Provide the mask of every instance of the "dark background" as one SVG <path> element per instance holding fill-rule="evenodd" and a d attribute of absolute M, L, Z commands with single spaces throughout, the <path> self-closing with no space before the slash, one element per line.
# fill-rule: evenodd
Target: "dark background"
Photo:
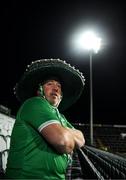
<path fill-rule="evenodd" d="M 89 68 L 89 54 L 86 52 L 79 52 L 78 48 L 72 47 L 72 36 L 80 29 L 84 29 L 89 27 L 96 30 L 100 35 L 102 39 L 102 46 L 98 54 L 93 54 L 93 101 L 94 123 L 103 124 L 121 124 L 125 125 L 126 119 L 125 105 L 126 101 L 125 91 L 126 87 L 125 82 L 126 84 L 126 72 L 125 67 L 126 63 L 125 54 L 126 49 L 125 44 L 126 39 L 125 36 L 125 13 L 126 9 L 124 3 L 121 1 L 79 1 L 40 1 L 28 1 L 23 2 L 16 1 L 8 1 L 1 5 L 2 11 L 1 22 L 1 48 L 0 71 L 0 104 L 4 105 L 11 109 L 12 114 L 15 115 L 20 105 L 20 104 L 16 99 L 13 93 L 13 88 L 26 68 L 26 65 L 37 59 L 44 58 L 59 58 L 66 61 L 72 65 L 76 66 L 81 71 L 82 71 L 86 79 L 86 83 L 84 91 L 81 97 L 76 104 L 75 104 L 66 111 L 64 113 L 71 122 L 89 123 L 90 115 Z"/>

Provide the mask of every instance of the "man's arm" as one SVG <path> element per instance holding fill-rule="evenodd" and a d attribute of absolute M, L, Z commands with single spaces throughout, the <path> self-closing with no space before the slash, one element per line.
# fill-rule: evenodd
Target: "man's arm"
<path fill-rule="evenodd" d="M 59 124 L 57 123 L 53 124 L 51 124 L 43 128 L 41 131 L 42 136 L 44 137 L 46 141 L 54 147 L 58 153 L 71 153 L 75 147 L 75 138 L 76 139 L 78 135 L 79 138 L 79 133 L 76 133 L 76 138 L 75 137 L 75 135 L 73 136 L 74 133 L 67 128 L 65 128 Z"/>
<path fill-rule="evenodd" d="M 80 147 L 84 146 L 85 142 L 84 136 L 82 132 L 79 130 L 75 129 L 67 128 L 71 133 L 74 139 L 76 149 L 77 148 L 82 148 Z"/>

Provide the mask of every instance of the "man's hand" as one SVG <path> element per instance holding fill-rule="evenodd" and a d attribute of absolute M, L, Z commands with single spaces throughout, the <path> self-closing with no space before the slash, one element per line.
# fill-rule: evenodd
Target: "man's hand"
<path fill-rule="evenodd" d="M 75 147 L 78 148 L 82 148 L 80 147 L 84 146 L 85 142 L 84 136 L 82 132 L 79 130 L 75 129 L 67 128 L 68 130 L 68 132 L 69 130 L 72 135 L 74 139 L 75 143 Z"/>

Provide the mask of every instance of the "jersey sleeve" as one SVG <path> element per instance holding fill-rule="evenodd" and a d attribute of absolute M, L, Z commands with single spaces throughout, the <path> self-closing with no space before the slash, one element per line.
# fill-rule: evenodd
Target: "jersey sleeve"
<path fill-rule="evenodd" d="M 23 120 L 27 123 L 34 127 L 36 129 L 38 129 L 38 131 L 41 131 L 42 129 L 50 124 L 56 123 L 60 123 L 60 122 L 55 112 L 55 111 L 44 98 L 37 97 L 33 97 L 35 98 L 32 98 L 26 101 L 23 105 L 20 111 L 20 116 L 21 120 Z"/>

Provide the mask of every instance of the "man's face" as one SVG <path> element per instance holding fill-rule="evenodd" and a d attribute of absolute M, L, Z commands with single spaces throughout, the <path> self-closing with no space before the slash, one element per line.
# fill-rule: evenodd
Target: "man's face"
<path fill-rule="evenodd" d="M 58 107 L 59 104 L 61 100 L 62 96 L 61 85 L 58 81 L 54 80 L 48 80 L 43 86 L 44 93 L 45 97 L 49 102 L 50 104 L 56 107 Z"/>

